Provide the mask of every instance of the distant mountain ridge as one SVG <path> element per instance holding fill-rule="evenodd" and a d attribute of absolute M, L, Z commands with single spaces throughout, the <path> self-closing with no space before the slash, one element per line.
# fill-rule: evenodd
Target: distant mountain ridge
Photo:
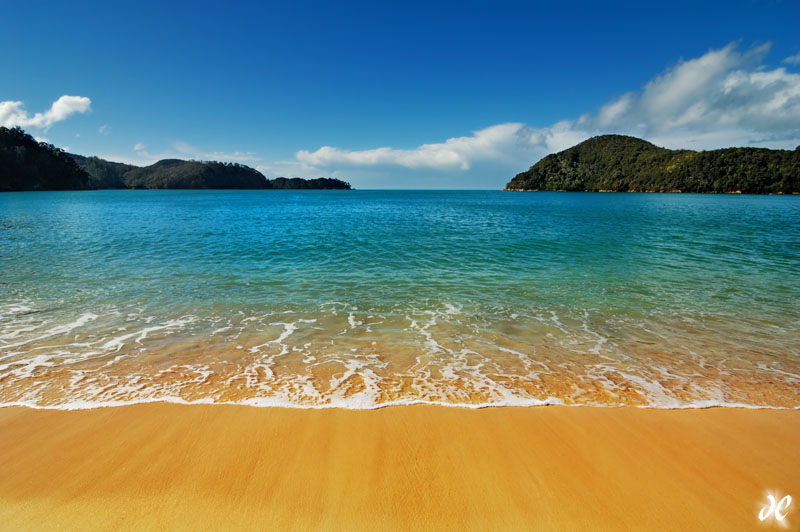
<path fill-rule="evenodd" d="M 255 169 L 242 165 L 229 163 L 188 161 L 177 159 L 165 159 L 145 167 L 140 167 L 107 161 L 94 157 L 86 157 L 70 154 L 75 160 L 88 174 L 87 188 L 94 189 L 271 189 L 271 182 Z"/>
<path fill-rule="evenodd" d="M 526 171 L 518 174 L 506 185 L 505 190 L 516 191 L 608 191 L 728 193 L 800 193 L 800 146 L 794 150 L 775 150 L 763 148 L 730 148 L 698 152 L 690 150 L 669 150 L 635 137 L 616 135 L 604 135 L 591 138 L 567 150 L 546 156 Z"/>
<path fill-rule="evenodd" d="M 108 161 L 99 158 L 67 153 L 52 145 L 38 142 L 31 136 L 19 128 L 0 127 L 0 191 L 114 189 L 330 189 L 351 190 L 349 183 L 341 180 L 329 178 L 306 179 L 282 177 L 270 180 L 253 168 L 235 163 L 188 161 L 176 159 L 166 159 L 144 167 Z"/>
<path fill-rule="evenodd" d="M 253 168 L 236 163 L 189 161 L 177 159 L 164 159 L 146 167 L 142 167 L 107 161 L 100 158 L 69 154 L 89 174 L 88 189 L 120 189 L 124 188 L 141 189 L 330 189 L 347 190 L 352 189 L 348 182 L 331 178 L 308 179 L 279 177 L 271 180 Z"/>

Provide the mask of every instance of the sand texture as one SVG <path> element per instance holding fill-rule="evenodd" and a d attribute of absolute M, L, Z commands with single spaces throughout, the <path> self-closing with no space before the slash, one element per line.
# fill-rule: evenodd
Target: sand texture
<path fill-rule="evenodd" d="M 631 408 L 558 407 L 465 409 L 418 405 L 363 411 L 337 409 L 317 410 L 161 404 L 141 405 L 78 411 L 36 410 L 16 407 L 0 408 L 0 521 L 2 530 L 623 530 L 760 530 L 757 514 L 769 490 L 797 498 L 786 521 L 793 531 L 800 525 L 800 411 L 721 409 L 667 411 Z"/>

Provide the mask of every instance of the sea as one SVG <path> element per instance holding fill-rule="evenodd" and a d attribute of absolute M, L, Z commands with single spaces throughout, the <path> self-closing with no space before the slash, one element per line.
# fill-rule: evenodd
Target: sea
<path fill-rule="evenodd" d="M 21 405 L 38 408 L 81 409 L 149 402 L 236 404 L 268 407 L 372 409 L 391 405 L 423 403 L 462 407 L 565 405 L 613 407 L 688 408 L 723 406 L 800 409 L 800 196 L 465 191 L 171 191 L 167 190 L 0 193 L 0 406 Z"/>

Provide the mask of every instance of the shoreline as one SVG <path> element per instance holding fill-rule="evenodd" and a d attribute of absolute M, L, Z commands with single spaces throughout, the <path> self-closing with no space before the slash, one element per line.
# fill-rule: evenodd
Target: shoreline
<path fill-rule="evenodd" d="M 569 190 L 561 189 L 557 190 L 541 189 L 507 188 L 503 188 L 501 192 L 547 192 L 570 193 L 594 193 L 637 194 L 686 194 L 709 195 L 738 195 L 749 196 L 796 195 L 800 195 L 800 192 L 763 192 L 765 193 L 735 191 L 717 192 L 684 192 L 680 190 L 656 191 L 658 190 L 613 190 L 609 189 L 587 190 Z"/>
<path fill-rule="evenodd" d="M 276 409 L 306 411 L 345 410 L 346 411 L 377 411 L 389 408 L 418 407 L 450 408 L 460 410 L 475 410 L 516 408 L 533 409 L 541 407 L 587 408 L 608 409 L 634 409 L 664 411 L 685 411 L 719 409 L 725 409 L 791 411 L 800 411 L 800 406 L 757 405 L 742 403 L 730 403 L 711 400 L 672 406 L 619 404 L 567 403 L 560 399 L 551 397 L 544 400 L 530 400 L 529 404 L 522 400 L 514 403 L 456 403 L 420 400 L 390 402 L 374 404 L 366 406 L 337 404 L 310 404 L 269 402 L 270 398 L 238 401 L 217 402 L 202 399 L 194 401 L 177 398 L 160 398 L 125 401 L 110 401 L 94 404 L 86 402 L 51 405 L 38 405 L 24 402 L 8 403 L 0 403 L 0 411 L 7 408 L 17 408 L 44 411 L 73 412 L 132 407 L 143 405 L 161 405 L 220 407 L 240 407 L 260 409 Z"/>
<path fill-rule="evenodd" d="M 800 410 L 717 408 L 671 410 L 630 407 L 507 407 L 472 409 L 425 405 L 396 406 L 373 410 L 273 408 L 239 406 L 150 403 L 127 406 L 67 411 L 12 407 L 0 408 L 0 520 L 8 530 L 193 529 L 370 529 L 409 530 L 471 529 L 752 530 L 760 525 L 756 516 L 768 490 L 796 496 L 800 491 L 800 464 L 795 457 L 800 438 Z M 789 511 L 791 527 L 800 524 L 800 512 Z"/>

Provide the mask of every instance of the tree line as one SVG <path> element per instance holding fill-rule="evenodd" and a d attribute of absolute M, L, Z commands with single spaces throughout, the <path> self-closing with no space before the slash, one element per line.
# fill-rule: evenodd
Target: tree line
<path fill-rule="evenodd" d="M 0 191 L 115 189 L 351 189 L 348 182 L 330 178 L 306 179 L 281 177 L 270 180 L 258 171 L 245 165 L 225 162 L 166 159 L 144 167 L 108 161 L 97 157 L 71 154 L 50 144 L 39 142 L 20 128 L 0 127 Z"/>
<path fill-rule="evenodd" d="M 698 152 L 690 150 L 668 150 L 634 137 L 618 135 L 605 135 L 592 138 L 564 151 L 546 156 L 528 170 L 517 175 L 506 185 L 506 190 L 618 191 L 651 192 L 742 193 L 764 194 L 769 193 L 800 193 L 800 146 L 794 150 L 777 150 L 762 148 L 730 148 Z"/>

